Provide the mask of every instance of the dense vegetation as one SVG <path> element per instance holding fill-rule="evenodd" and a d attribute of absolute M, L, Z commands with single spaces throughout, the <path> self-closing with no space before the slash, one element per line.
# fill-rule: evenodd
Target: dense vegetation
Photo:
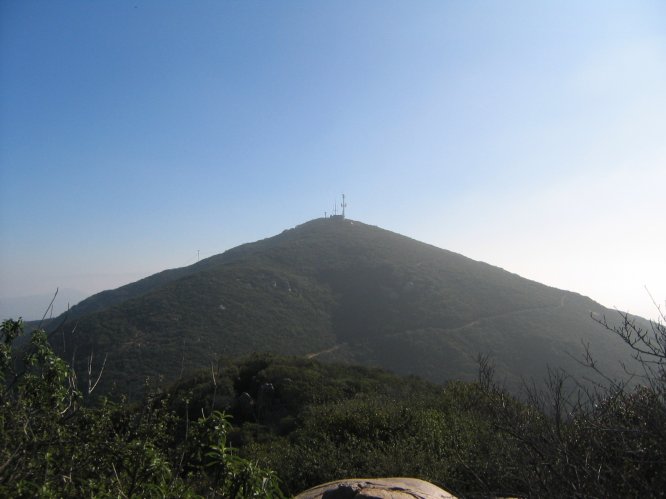
<path fill-rule="evenodd" d="M 224 356 L 233 357 L 257 351 L 304 356 L 316 353 L 319 360 L 378 366 L 403 374 L 416 374 L 437 383 L 455 379 L 474 380 L 477 371 L 475 352 L 492 354 L 499 375 L 514 392 L 520 386 L 521 377 L 541 379 L 546 364 L 561 366 L 579 377 L 584 373 L 572 359 L 583 355 L 581 342 L 590 343 L 608 371 L 620 375 L 615 359 L 619 359 L 621 342 L 609 337 L 589 319 L 590 312 L 607 313 L 600 305 L 577 294 L 551 288 L 500 269 L 357 221 L 320 219 L 309 222 L 271 238 L 238 247 L 185 268 L 166 271 L 112 291 L 103 292 L 79 304 L 55 324 L 65 323 L 53 337 L 53 346 L 81 372 L 86 372 L 91 354 L 95 371 L 107 360 L 99 391 L 109 391 L 114 383 L 140 394 L 145 377 L 163 377 L 172 383 Z"/>
<path fill-rule="evenodd" d="M 198 496 L 246 497 L 291 494 L 325 481 L 356 476 L 410 476 L 424 478 L 467 498 L 501 495 L 540 497 L 657 497 L 666 492 L 666 327 L 660 323 L 645 331 L 627 316 L 614 332 L 631 347 L 644 370 L 636 375 L 641 385 L 633 389 L 613 380 L 595 390 L 584 388 L 562 371 L 551 371 L 546 391 L 528 390 L 520 401 L 495 383 L 490 362 L 481 358 L 478 382 L 435 385 L 415 377 L 401 378 L 378 369 L 321 364 L 313 360 L 263 355 L 218 362 L 196 376 L 181 381 L 165 392 L 155 392 L 137 406 L 102 399 L 84 404 L 71 370 L 50 348 L 42 331 L 34 333 L 21 365 L 11 347 L 21 324 L 9 321 L 2 325 L 2 390 L 0 424 L 0 495 L 49 497 L 83 495 L 131 497 Z M 598 369 L 589 356 L 589 370 Z"/>
<path fill-rule="evenodd" d="M 22 332 L 22 322 L 4 321 L 0 335 L 0 497 L 7 497 L 263 497 L 281 497 L 276 475 L 238 456 L 227 443 L 231 427 L 227 416 L 217 411 L 210 411 L 182 419 L 168 407 L 168 398 L 158 393 L 148 396 L 137 406 L 100 399 L 95 406 L 85 405 L 74 374 L 70 367 L 53 352 L 43 331 L 34 331 L 23 355 L 18 355 L 12 345 Z"/>

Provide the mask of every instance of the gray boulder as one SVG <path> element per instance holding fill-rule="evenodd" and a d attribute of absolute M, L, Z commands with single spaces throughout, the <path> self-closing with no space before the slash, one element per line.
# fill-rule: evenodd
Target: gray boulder
<path fill-rule="evenodd" d="M 349 479 L 330 482 L 311 488 L 297 495 L 295 499 L 427 499 L 456 499 L 454 495 L 428 482 L 418 479 L 417 478 L 395 478 Z"/>

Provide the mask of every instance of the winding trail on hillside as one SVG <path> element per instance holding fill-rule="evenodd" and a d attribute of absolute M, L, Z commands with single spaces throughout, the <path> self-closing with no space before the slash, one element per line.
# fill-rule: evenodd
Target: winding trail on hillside
<path fill-rule="evenodd" d="M 524 313 L 539 310 L 544 310 L 551 309 L 556 310 L 564 307 L 566 297 L 566 293 L 561 296 L 558 304 L 554 305 L 547 305 L 509 311 L 491 315 L 479 318 L 457 327 L 441 329 L 443 333 L 457 332 L 468 328 L 480 325 L 482 321 L 511 316 L 512 315 Z M 334 352 L 347 345 L 347 342 L 343 342 L 334 345 L 331 347 L 321 351 L 309 353 L 305 355 L 305 358 L 310 359 L 316 358 L 322 355 Z M 393 337 L 416 331 L 401 331 L 387 336 Z"/>
<path fill-rule="evenodd" d="M 317 357 L 324 354 L 331 353 L 339 349 L 347 343 L 343 342 L 335 345 L 332 347 L 325 350 L 319 352 L 309 353 L 304 356 L 308 359 L 316 358 Z"/>
<path fill-rule="evenodd" d="M 499 318 L 507 317 L 515 315 L 540 310 L 549 310 L 547 309 L 557 310 L 563 308 L 565 302 L 566 294 L 563 294 L 560 298 L 559 303 L 555 305 L 546 305 L 534 307 L 531 307 L 504 312 L 487 316 L 481 317 L 463 325 L 453 328 L 447 328 L 442 331 L 447 332 L 455 332 L 475 326 L 480 325 L 481 322 L 488 320 Z"/>

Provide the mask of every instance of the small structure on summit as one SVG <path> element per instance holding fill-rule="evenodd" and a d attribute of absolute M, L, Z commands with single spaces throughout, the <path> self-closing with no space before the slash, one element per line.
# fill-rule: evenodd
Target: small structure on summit
<path fill-rule="evenodd" d="M 342 209 L 342 214 L 338 214 L 337 211 L 337 204 L 334 205 L 334 210 L 333 214 L 328 218 L 333 219 L 344 219 L 345 217 L 345 209 L 347 206 L 345 195 L 346 194 L 342 194 L 342 202 L 340 205 Z"/>

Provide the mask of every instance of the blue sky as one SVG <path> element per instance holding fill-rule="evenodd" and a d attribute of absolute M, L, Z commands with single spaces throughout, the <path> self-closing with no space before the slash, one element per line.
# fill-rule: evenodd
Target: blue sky
<path fill-rule="evenodd" d="M 666 297 L 666 6 L 663 2 L 401 1 L 272 2 L 268 1 L 3 1 L 0 9 L 0 298 L 49 293 L 57 287 L 87 294 L 121 285 L 161 270 L 186 265 L 239 244 L 269 236 L 330 211 L 342 191 L 348 195 L 348 216 L 490 263 L 532 279 L 590 296 L 603 304 L 651 317 L 655 316 L 645 285 L 662 305 Z"/>

